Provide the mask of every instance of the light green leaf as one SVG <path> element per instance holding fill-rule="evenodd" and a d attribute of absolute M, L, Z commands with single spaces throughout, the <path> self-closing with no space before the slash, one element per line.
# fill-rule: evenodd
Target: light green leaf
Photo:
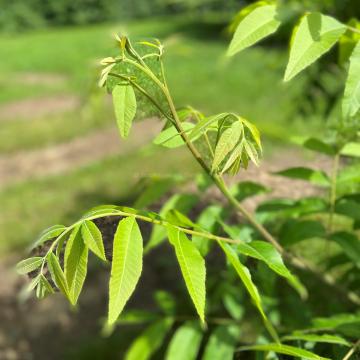
<path fill-rule="evenodd" d="M 121 85 L 116 85 L 112 92 L 113 97 L 113 101 L 117 123 L 120 133 L 123 138 L 126 138 L 129 134 L 133 119 L 134 119 L 136 112 L 137 105 L 136 104 L 136 99 L 134 91 L 131 85 L 127 84 L 123 84 Z"/>
<path fill-rule="evenodd" d="M 165 356 L 165 360 L 195 360 L 199 351 L 200 346 L 202 337 L 202 333 L 199 325 L 195 322 L 188 322 L 179 328 L 178 328 L 171 340 Z"/>
<path fill-rule="evenodd" d="M 185 143 L 181 136 L 173 125 L 168 128 L 164 130 L 157 135 L 153 141 L 154 144 L 163 146 L 169 148 L 176 148 L 186 144 Z M 184 132 L 187 133 L 194 128 L 194 124 L 188 122 L 184 122 L 183 121 L 182 126 Z"/>
<path fill-rule="evenodd" d="M 256 8 L 251 12 L 239 23 L 229 47 L 227 54 L 228 56 L 232 56 L 237 53 L 263 39 L 276 31 L 281 23 L 278 17 L 277 9 L 275 5 L 264 5 Z"/>
<path fill-rule="evenodd" d="M 125 360 L 145 360 L 149 359 L 152 355 L 162 344 L 167 333 L 170 329 L 173 323 L 173 320 L 169 318 L 165 318 L 157 321 L 144 330 L 135 340 L 131 345 L 127 352 L 125 356 Z"/>
<path fill-rule="evenodd" d="M 37 240 L 31 245 L 30 250 L 42 245 L 42 244 L 48 240 L 59 236 L 62 232 L 66 230 L 66 227 L 62 225 L 54 225 L 47 229 L 42 232 Z"/>
<path fill-rule="evenodd" d="M 55 284 L 64 295 L 71 301 L 69 296 L 68 287 L 63 270 L 62 270 L 58 259 L 53 252 L 50 252 L 47 257 L 47 262 L 50 273 L 53 280 Z"/>
<path fill-rule="evenodd" d="M 272 270 L 279 275 L 285 278 L 289 281 L 290 285 L 294 287 L 294 289 L 298 291 L 302 298 L 306 298 L 308 294 L 306 288 L 300 283 L 299 279 L 290 272 L 284 264 L 281 256 L 275 248 L 269 243 L 262 241 L 253 241 L 249 243 L 239 243 L 237 246 L 238 251 L 243 254 L 257 259 L 265 262 L 268 266 Z"/>
<path fill-rule="evenodd" d="M 326 173 L 322 171 L 304 167 L 294 167 L 290 168 L 274 173 L 274 174 L 290 178 L 308 181 L 316 185 L 327 187 L 330 185 L 330 181 Z"/>
<path fill-rule="evenodd" d="M 309 351 L 305 350 L 296 347 L 280 344 L 274 343 L 271 344 L 247 346 L 239 348 L 240 351 L 263 351 L 268 352 L 273 351 L 276 353 L 298 357 L 302 359 L 311 360 L 330 360 L 332 359 L 325 358 L 317 355 Z"/>
<path fill-rule="evenodd" d="M 81 237 L 80 226 L 76 226 L 70 235 L 68 240 L 66 244 L 64 258 L 64 272 L 66 280 L 68 287 L 70 300 L 73 305 L 75 305 L 81 292 L 86 276 L 87 272 L 88 250 Z"/>
<path fill-rule="evenodd" d="M 174 246 L 176 255 L 179 263 L 184 280 L 191 298 L 194 304 L 200 318 L 204 323 L 205 315 L 205 299 L 206 295 L 205 282 L 206 274 L 205 261 L 196 247 L 186 236 L 183 232 L 181 232 L 176 228 L 172 226 L 168 226 L 168 235 L 170 243 Z"/>
<path fill-rule="evenodd" d="M 287 82 L 308 66 L 314 62 L 325 53 L 330 50 L 333 45 L 338 41 L 340 37 L 346 30 L 346 26 L 329 16 L 326 16 L 319 13 L 311 13 L 306 15 L 302 18 L 293 38 L 293 42 L 291 46 L 289 61 L 286 70 L 284 80 Z"/>
<path fill-rule="evenodd" d="M 335 335 L 321 334 L 323 335 L 311 334 L 294 333 L 294 334 L 286 336 L 281 339 L 284 341 L 296 341 L 300 340 L 301 341 L 312 342 L 317 343 L 317 342 L 321 343 L 340 344 L 338 345 L 350 346 L 350 343 L 343 338 Z"/>
<path fill-rule="evenodd" d="M 263 309 L 261 299 L 257 288 L 253 282 L 249 271 L 247 267 L 246 267 L 240 262 L 239 258 L 236 253 L 230 245 L 224 242 L 218 241 L 218 243 L 224 252 L 228 260 L 234 268 L 241 280 L 261 315 L 264 320 L 264 322 L 270 332 L 274 338 L 278 338 L 277 337 L 276 333 L 268 319 Z"/>
<path fill-rule="evenodd" d="M 240 332 L 240 327 L 233 325 L 223 325 L 216 327 L 214 331 L 213 331 L 205 348 L 204 353 L 202 360 L 232 360 L 234 355 L 236 345 L 239 340 Z"/>
<path fill-rule="evenodd" d="M 347 143 L 341 150 L 340 154 L 344 156 L 355 157 L 360 157 L 360 143 L 350 142 L 351 143 Z"/>
<path fill-rule="evenodd" d="M 175 194 L 167 200 L 161 209 L 159 214 L 162 218 L 166 218 L 167 213 L 172 210 L 175 209 L 185 214 L 193 207 L 198 200 L 198 198 L 191 194 Z M 149 241 L 145 247 L 145 253 L 146 253 L 155 247 L 161 244 L 166 238 L 167 232 L 165 227 L 160 225 L 154 225 L 151 233 Z"/>
<path fill-rule="evenodd" d="M 16 266 L 16 271 L 20 274 L 26 274 L 35 270 L 40 267 L 43 261 L 43 258 L 41 257 L 33 257 L 26 259 L 19 262 Z"/>
<path fill-rule="evenodd" d="M 221 175 L 222 174 L 228 171 L 234 164 L 237 159 L 242 155 L 244 147 L 244 140 L 242 140 L 234 149 L 231 153 L 229 157 L 226 162 L 221 171 Z"/>
<path fill-rule="evenodd" d="M 201 228 L 211 233 L 215 230 L 216 224 L 223 210 L 224 209 L 220 206 L 213 205 L 208 207 L 202 211 L 196 222 Z M 203 237 L 197 236 L 192 236 L 192 240 L 200 252 L 202 256 L 206 256 L 210 248 L 211 240 Z"/>
<path fill-rule="evenodd" d="M 54 291 L 49 282 L 42 273 L 39 275 L 39 279 L 37 283 L 36 291 L 36 295 L 38 299 L 42 299 L 46 297 L 48 295 L 54 293 Z"/>
<path fill-rule="evenodd" d="M 105 251 L 104 248 L 103 242 L 102 235 L 96 224 L 91 221 L 87 220 L 85 221 L 84 221 L 81 227 L 81 232 L 85 245 L 96 255 L 101 259 L 105 261 L 106 261 Z"/>
<path fill-rule="evenodd" d="M 212 165 L 212 171 L 215 171 L 228 154 L 230 153 L 237 144 L 240 138 L 243 128 L 241 121 L 236 121 L 222 133 L 219 140 L 216 145 L 214 157 Z"/>
<path fill-rule="evenodd" d="M 217 125 L 219 121 L 224 119 L 229 116 L 233 116 L 231 114 L 227 113 L 221 113 L 209 117 L 205 117 L 200 120 L 194 127 L 189 135 L 189 140 L 193 140 L 197 138 L 208 130 L 213 126 L 217 126 Z"/>
<path fill-rule="evenodd" d="M 345 88 L 344 96 L 342 104 L 342 112 L 345 119 L 355 116 L 358 112 L 360 108 L 360 40 L 355 47 L 351 55 L 350 60 L 350 64 L 347 78 Z"/>
<path fill-rule="evenodd" d="M 108 323 L 113 324 L 121 313 L 126 303 L 134 291 L 140 277 L 142 270 L 143 242 L 140 230 L 134 217 L 131 216 L 120 221 L 114 237 L 113 251 L 113 255 L 110 280 L 109 285 L 109 304 Z"/>

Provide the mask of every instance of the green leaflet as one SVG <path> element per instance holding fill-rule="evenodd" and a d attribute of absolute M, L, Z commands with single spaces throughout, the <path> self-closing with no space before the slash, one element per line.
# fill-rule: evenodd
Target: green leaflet
<path fill-rule="evenodd" d="M 239 348 L 239 351 L 263 351 L 268 352 L 273 351 L 280 354 L 288 355 L 301 358 L 301 359 L 314 360 L 330 360 L 332 359 L 325 358 L 317 355 L 309 351 L 305 350 L 296 347 L 280 344 L 275 343 L 271 344 L 247 346 Z"/>
<path fill-rule="evenodd" d="M 342 24 L 330 16 L 326 16 L 319 13 L 311 13 L 303 17 L 300 22 L 293 37 L 290 51 L 290 55 L 285 74 L 284 81 L 288 81 L 308 66 L 314 62 L 325 53 L 330 50 L 333 45 L 338 41 L 340 37 L 346 30 L 346 26 Z"/>
<path fill-rule="evenodd" d="M 206 132 L 212 126 L 216 125 L 217 126 L 218 121 L 224 119 L 229 116 L 233 116 L 232 114 L 226 113 L 221 113 L 209 117 L 205 117 L 200 120 L 194 127 L 189 135 L 189 139 L 192 140 L 196 139 L 199 136 Z"/>
<path fill-rule="evenodd" d="M 176 148 L 186 144 L 185 143 L 178 131 L 172 124 L 170 127 L 164 130 L 157 135 L 153 141 L 154 144 L 163 146 L 169 148 Z M 187 133 L 194 128 L 194 124 L 187 122 L 183 122 L 182 124 L 183 130 L 186 134 Z"/>
<path fill-rule="evenodd" d="M 236 121 L 222 133 L 219 140 L 216 145 L 214 157 L 212 165 L 212 171 L 215 171 L 221 163 L 229 153 L 235 147 L 239 140 L 244 127 L 240 121 Z"/>
<path fill-rule="evenodd" d="M 205 282 L 206 274 L 205 261 L 196 247 L 187 237 L 183 232 L 181 232 L 176 228 L 172 226 L 168 226 L 168 235 L 170 243 L 174 246 L 176 254 L 186 286 L 200 318 L 203 323 L 205 320 L 205 299 L 206 295 Z"/>
<path fill-rule="evenodd" d="M 227 54 L 228 56 L 232 56 L 237 53 L 252 45 L 276 31 L 281 23 L 278 17 L 277 9 L 275 5 L 264 5 L 256 8 L 251 12 L 239 23 L 229 47 Z"/>
<path fill-rule="evenodd" d="M 239 326 L 233 325 L 223 325 L 216 327 L 214 331 L 213 331 L 205 348 L 204 353 L 202 360 L 232 360 L 235 351 L 235 347 L 238 341 L 241 332 Z"/>
<path fill-rule="evenodd" d="M 329 239 L 337 243 L 342 248 L 345 253 L 353 262 L 359 266 L 360 266 L 360 241 L 358 237 L 354 234 L 343 231 L 342 232 L 338 232 L 334 233 L 329 236 Z"/>
<path fill-rule="evenodd" d="M 359 143 L 351 142 L 349 143 L 348 143 L 340 150 L 341 155 L 353 157 L 360 157 L 360 145 Z"/>
<path fill-rule="evenodd" d="M 58 236 L 64 231 L 66 230 L 66 227 L 62 225 L 54 225 L 47 229 L 42 232 L 37 240 L 31 245 L 30 250 L 42 245 L 45 242 L 50 239 L 54 238 Z"/>
<path fill-rule="evenodd" d="M 200 346 L 202 337 L 202 333 L 199 324 L 193 321 L 191 322 L 187 322 L 179 328 L 177 330 L 171 340 L 165 356 L 165 360 L 195 360 L 199 351 Z"/>
<path fill-rule="evenodd" d="M 360 108 L 360 40 L 355 47 L 351 55 L 350 60 L 350 64 L 347 78 L 345 88 L 344 97 L 342 103 L 342 112 L 345 119 L 355 116 L 358 112 Z"/>
<path fill-rule="evenodd" d="M 55 284 L 64 295 L 71 301 L 69 295 L 68 287 L 63 270 L 62 270 L 58 259 L 53 252 L 50 252 L 47 257 L 47 262 L 50 273 L 53 280 Z"/>
<path fill-rule="evenodd" d="M 290 178 L 308 181 L 316 185 L 327 187 L 330 186 L 330 182 L 329 178 L 326 173 L 322 171 L 304 167 L 294 167 L 290 168 L 280 171 L 274 173 L 274 174 Z"/>
<path fill-rule="evenodd" d="M 100 231 L 93 221 L 85 220 L 82 225 L 81 228 L 81 232 L 84 242 L 89 249 L 102 260 L 106 261 L 106 259 L 104 247 L 103 242 L 102 235 Z"/>
<path fill-rule="evenodd" d="M 290 284 L 294 289 L 298 291 L 302 298 L 306 298 L 308 294 L 306 289 L 300 282 L 298 278 L 290 273 L 290 272 L 284 264 L 280 254 L 278 252 L 272 244 L 262 241 L 253 241 L 249 243 L 239 243 L 237 246 L 238 251 L 243 254 L 257 259 L 262 261 L 266 263 L 269 267 L 271 269 L 279 275 L 287 279 Z"/>
<path fill-rule="evenodd" d="M 160 347 L 163 342 L 165 337 L 173 324 L 173 320 L 169 318 L 165 318 L 157 321 L 152 324 L 143 331 L 135 340 L 130 346 L 125 356 L 125 360 L 145 360 L 149 359 L 156 350 Z"/>
<path fill-rule="evenodd" d="M 143 241 L 139 227 L 134 217 L 130 216 L 120 221 L 114 237 L 113 251 L 113 255 L 110 280 L 109 285 L 109 302 L 108 323 L 113 324 L 121 313 L 126 303 L 134 291 L 140 277 L 142 271 Z"/>
<path fill-rule="evenodd" d="M 65 248 L 64 263 L 64 272 L 68 288 L 70 300 L 73 305 L 75 305 L 81 292 L 86 276 L 87 272 L 88 250 L 81 237 L 80 226 L 76 226 L 70 235 Z"/>
<path fill-rule="evenodd" d="M 200 227 L 200 228 L 212 233 L 215 229 L 218 219 L 221 215 L 223 208 L 219 206 L 214 205 L 208 207 L 202 211 L 198 218 L 196 222 Z M 203 237 L 197 236 L 193 236 L 192 241 L 196 246 L 200 252 L 202 256 L 206 256 L 210 248 L 211 244 L 211 240 Z"/>
<path fill-rule="evenodd" d="M 26 259 L 19 262 L 16 266 L 16 271 L 20 274 L 26 274 L 35 270 L 40 267 L 43 261 L 43 258 L 41 257 L 33 257 Z"/>
<path fill-rule="evenodd" d="M 238 158 L 242 155 L 244 147 L 244 140 L 242 140 L 234 149 L 231 153 L 229 157 L 226 162 L 221 171 L 221 174 L 223 174 L 227 172 L 234 164 Z"/>
<path fill-rule="evenodd" d="M 270 189 L 266 187 L 259 183 L 257 183 L 250 181 L 244 181 L 236 184 L 230 188 L 230 191 L 233 196 L 240 202 L 244 200 L 249 197 L 256 196 L 260 194 L 262 194 L 270 192 Z"/>
<path fill-rule="evenodd" d="M 319 335 L 315 334 L 310 334 L 294 333 L 294 334 L 286 336 L 281 339 L 284 341 L 297 341 L 316 342 L 334 344 L 342 345 L 346 346 L 350 346 L 349 342 L 347 341 L 343 338 L 338 336 L 326 334 Z"/>
<path fill-rule="evenodd" d="M 48 295 L 54 293 L 54 291 L 49 282 L 45 277 L 43 274 L 40 274 L 38 278 L 36 289 L 36 295 L 38 299 L 42 299 L 46 297 Z"/>
<path fill-rule="evenodd" d="M 162 218 L 166 218 L 167 213 L 173 209 L 177 209 L 179 211 L 186 214 L 190 209 L 194 206 L 198 199 L 197 197 L 191 194 L 176 194 L 171 197 L 167 201 L 163 206 L 159 213 Z M 145 247 L 145 253 L 146 253 L 155 247 L 161 244 L 166 238 L 167 231 L 165 227 L 160 225 L 154 225 L 148 242 Z"/>
<path fill-rule="evenodd" d="M 261 315 L 264 320 L 264 322 L 269 331 L 276 340 L 278 337 L 276 333 L 268 319 L 263 309 L 260 296 L 257 288 L 251 279 L 251 275 L 247 267 L 244 266 L 240 261 L 237 255 L 230 245 L 222 242 L 218 240 L 218 243 L 224 252 L 228 260 L 234 268 L 244 285 Z"/>
<path fill-rule="evenodd" d="M 120 133 L 123 138 L 126 138 L 129 134 L 133 119 L 134 119 L 136 112 L 137 105 L 136 104 L 136 99 L 134 91 L 131 85 L 127 84 L 123 84 L 115 86 L 112 92 L 113 97 L 113 101 L 117 123 Z"/>

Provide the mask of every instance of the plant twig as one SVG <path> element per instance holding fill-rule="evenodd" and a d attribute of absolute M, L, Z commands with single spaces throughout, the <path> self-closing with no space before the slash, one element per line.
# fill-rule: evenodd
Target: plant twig
<path fill-rule="evenodd" d="M 342 360 L 349 360 L 351 357 L 360 346 L 360 338 L 355 344 L 347 353 L 343 358 Z"/>

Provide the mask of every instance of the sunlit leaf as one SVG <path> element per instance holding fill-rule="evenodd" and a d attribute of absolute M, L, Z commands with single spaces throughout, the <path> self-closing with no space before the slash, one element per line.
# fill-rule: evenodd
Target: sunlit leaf
<path fill-rule="evenodd" d="M 350 64 L 348 72 L 345 88 L 344 96 L 342 104 L 342 110 L 344 118 L 354 117 L 358 112 L 360 108 L 360 40 L 355 47 L 351 55 L 350 60 Z"/>
<path fill-rule="evenodd" d="M 71 301 L 70 298 L 68 288 L 63 270 L 62 270 L 58 259 L 55 255 L 54 253 L 50 252 L 47 257 L 47 262 L 50 273 L 53 280 L 55 284 L 64 295 Z"/>
<path fill-rule="evenodd" d="M 227 55 L 231 56 L 254 44 L 273 33 L 277 30 L 281 23 L 279 19 L 277 9 L 275 5 L 264 5 L 256 8 L 251 12 L 239 23 L 229 47 Z"/>
<path fill-rule="evenodd" d="M 309 351 L 305 350 L 296 347 L 280 344 L 275 343 L 271 344 L 259 345 L 246 346 L 239 348 L 239 351 L 261 351 L 268 352 L 272 351 L 276 353 L 281 354 L 288 355 L 301 358 L 301 359 L 312 360 L 330 360 L 332 359 L 322 357 L 315 354 Z"/>
<path fill-rule="evenodd" d="M 68 287 L 69 294 L 72 304 L 76 304 L 84 283 L 86 276 L 87 272 L 88 250 L 81 237 L 80 226 L 76 226 L 72 232 L 68 240 L 65 248 L 64 263 L 64 272 L 66 280 Z"/>
<path fill-rule="evenodd" d="M 168 226 L 168 234 L 170 243 L 175 247 L 175 251 L 186 286 L 200 318 L 204 323 L 205 319 L 205 295 L 206 297 L 205 282 L 206 274 L 205 261 L 196 247 L 186 236 L 183 232 L 172 226 Z"/>
<path fill-rule="evenodd" d="M 302 18 L 294 36 L 290 52 L 289 61 L 286 70 L 284 80 L 287 82 L 329 50 L 338 41 L 340 37 L 346 30 L 346 26 L 329 16 L 326 16 L 319 13 L 311 13 L 306 15 Z"/>
<path fill-rule="evenodd" d="M 163 146 L 169 148 L 176 148 L 186 144 L 185 143 L 181 136 L 176 128 L 173 125 L 158 134 L 153 141 L 154 144 Z M 187 122 L 183 122 L 182 125 L 183 131 L 186 133 L 190 132 L 194 127 L 194 124 Z"/>
<path fill-rule="evenodd" d="M 284 341 L 296 341 L 301 340 L 299 341 L 313 342 L 318 343 L 316 342 L 322 343 L 337 344 L 346 346 L 350 346 L 349 342 L 347 341 L 343 338 L 338 336 L 325 334 L 318 335 L 316 334 L 312 334 L 294 333 L 294 334 L 286 336 L 281 339 Z"/>
<path fill-rule="evenodd" d="M 113 324 L 121 313 L 126 303 L 134 291 L 140 277 L 142 270 L 143 242 L 140 230 L 134 217 L 130 216 L 120 221 L 114 237 L 113 250 L 113 254 L 110 280 L 109 285 L 109 304 L 108 323 Z"/>
<path fill-rule="evenodd" d="M 275 248 L 269 243 L 262 241 L 253 241 L 249 243 L 239 243 L 237 246 L 238 251 L 243 254 L 247 256 L 253 257 L 266 263 L 274 272 L 283 277 L 287 279 L 291 286 L 295 288 L 303 298 L 307 298 L 307 291 L 305 287 L 300 283 L 299 279 L 290 272 L 284 264 L 281 256 Z"/>
<path fill-rule="evenodd" d="M 48 240 L 59 236 L 62 232 L 66 230 L 66 227 L 62 225 L 54 225 L 47 229 L 42 232 L 37 240 L 32 244 L 30 249 L 33 249 L 39 246 L 40 246 Z"/>
<path fill-rule="evenodd" d="M 91 221 L 85 220 L 87 221 L 84 221 L 81 227 L 81 232 L 84 242 L 89 249 L 102 260 L 106 261 L 106 259 L 103 241 L 101 232 L 100 231 L 96 225 Z"/>

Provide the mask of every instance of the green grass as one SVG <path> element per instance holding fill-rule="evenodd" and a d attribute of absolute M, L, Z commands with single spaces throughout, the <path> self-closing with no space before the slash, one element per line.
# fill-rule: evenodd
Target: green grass
<path fill-rule="evenodd" d="M 4 85 L 0 94 L 0 103 L 30 97 L 37 97 L 70 93 L 80 97 L 85 105 L 89 102 L 95 85 L 99 69 L 96 65 L 100 58 L 116 53 L 115 44 L 111 37 L 111 33 L 120 32 L 129 33 L 135 40 L 155 36 L 165 41 L 166 49 L 165 61 L 170 86 L 174 97 L 178 106 L 191 104 L 209 114 L 215 112 L 234 111 L 255 122 L 269 135 L 282 138 L 289 134 L 289 126 L 295 131 L 303 131 L 309 127 L 299 126 L 294 121 L 294 99 L 302 90 L 302 80 L 296 80 L 290 84 L 283 84 L 282 77 L 286 60 L 286 53 L 280 50 L 257 47 L 245 51 L 231 60 L 225 57 L 228 39 L 222 38 L 204 40 L 190 36 L 186 28 L 187 20 L 183 18 L 149 20 L 121 25 L 101 25 L 89 27 L 50 30 L 13 36 L 2 36 L 2 61 L 0 67 L 0 84 Z M 105 112 L 96 113 L 91 120 L 81 118 L 81 108 L 74 113 L 49 116 L 29 122 L 19 119 L 2 124 L 0 151 L 5 152 L 39 147 L 52 143 L 61 142 L 105 126 L 114 119 L 109 107 Z M 35 86 L 21 83 L 21 75 L 26 73 L 63 74 L 65 81 L 60 84 Z M 73 122 L 75 116 L 79 121 Z"/>
<path fill-rule="evenodd" d="M 148 146 L 134 153 L 118 157 L 112 157 L 85 167 L 64 175 L 29 181 L 12 186 L 0 193 L 0 201 L 2 205 L 0 211 L 0 226 L 2 230 L 0 237 L 0 254 L 30 244 L 43 229 L 56 223 L 70 224 L 80 217 L 82 213 L 94 206 L 105 204 L 130 205 L 134 199 L 130 197 L 135 184 L 143 177 L 153 174 L 168 176 L 180 172 L 185 168 L 187 177 L 192 175 L 198 169 L 197 165 L 185 149 L 177 151 L 171 151 L 156 147 Z"/>

